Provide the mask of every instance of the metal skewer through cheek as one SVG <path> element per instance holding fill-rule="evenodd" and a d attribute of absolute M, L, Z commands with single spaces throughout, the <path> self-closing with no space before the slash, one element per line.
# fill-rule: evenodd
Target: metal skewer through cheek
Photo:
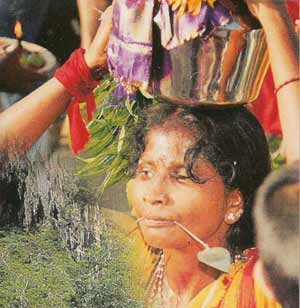
<path fill-rule="evenodd" d="M 134 223 L 134 227 L 131 229 L 130 230 L 130 231 L 126 233 L 126 236 L 128 236 L 132 234 L 133 232 L 139 228 L 139 222 L 145 219 L 144 217 L 141 217 L 137 219 Z"/>
<path fill-rule="evenodd" d="M 137 219 L 136 222 L 138 225 L 142 220 L 146 219 L 143 217 L 141 217 Z"/>
<path fill-rule="evenodd" d="M 185 227 L 176 221 L 174 221 L 174 224 L 191 237 L 191 238 L 204 247 L 204 250 L 198 252 L 197 257 L 198 260 L 203 263 L 209 266 L 224 272 L 229 272 L 230 263 L 231 259 L 230 254 L 228 250 L 222 247 L 211 247 L 199 238 Z M 135 229 L 136 229 L 141 221 L 145 219 L 145 217 L 141 217 L 136 220 L 137 225 Z"/>
<path fill-rule="evenodd" d="M 231 257 L 229 252 L 226 248 L 222 247 L 210 247 L 203 241 L 185 227 L 179 223 L 175 221 L 174 220 L 174 224 L 175 224 L 182 230 L 198 243 L 200 243 L 205 249 L 201 251 L 198 252 L 197 257 L 198 261 L 216 269 L 225 272 L 229 272 L 231 260 Z"/>
<path fill-rule="evenodd" d="M 192 238 L 197 242 L 201 244 L 205 249 L 208 249 L 209 247 L 205 242 L 200 239 L 194 234 L 182 225 L 176 221 L 173 222 L 179 227 Z"/>

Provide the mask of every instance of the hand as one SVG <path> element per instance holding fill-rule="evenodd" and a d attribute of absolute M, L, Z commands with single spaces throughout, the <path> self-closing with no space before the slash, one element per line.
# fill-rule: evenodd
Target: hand
<path fill-rule="evenodd" d="M 101 17 L 101 23 L 99 27 L 92 43 L 90 47 L 86 50 L 85 57 L 86 62 L 89 67 L 92 68 L 99 66 L 102 67 L 107 67 L 107 61 L 106 50 L 109 39 L 112 29 L 113 24 L 112 19 L 113 8 L 111 4 L 104 12 Z"/>

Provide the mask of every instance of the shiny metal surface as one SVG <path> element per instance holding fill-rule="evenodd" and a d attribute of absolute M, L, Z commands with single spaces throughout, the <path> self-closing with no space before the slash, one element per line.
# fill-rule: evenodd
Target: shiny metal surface
<path fill-rule="evenodd" d="M 195 105 L 224 105 L 243 104 L 253 102 L 257 98 L 265 75 L 269 64 L 266 41 L 262 30 L 250 30 L 252 31 L 238 30 L 218 29 L 214 33 L 208 40 L 204 41 L 199 38 L 190 41 L 177 48 L 170 50 L 163 50 L 162 54 L 157 58 L 162 60 L 160 65 L 158 61 L 154 61 L 153 77 L 148 90 L 149 93 L 159 98 L 164 99 L 177 104 L 194 106 Z"/>

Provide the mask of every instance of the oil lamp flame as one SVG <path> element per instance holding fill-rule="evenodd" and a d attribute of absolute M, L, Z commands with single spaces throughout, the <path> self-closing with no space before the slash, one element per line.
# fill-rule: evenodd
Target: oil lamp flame
<path fill-rule="evenodd" d="M 23 34 L 21 22 L 18 20 L 17 20 L 14 28 L 14 32 L 16 36 L 17 39 L 20 40 L 22 38 Z"/>

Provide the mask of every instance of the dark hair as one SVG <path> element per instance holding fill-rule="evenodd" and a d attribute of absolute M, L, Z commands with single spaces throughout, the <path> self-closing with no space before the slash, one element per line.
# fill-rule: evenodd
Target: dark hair
<path fill-rule="evenodd" d="M 294 164 L 282 167 L 269 175 L 259 190 L 256 197 L 254 213 L 257 236 L 257 242 L 264 269 L 268 280 L 271 284 L 273 291 L 283 307 L 292 308 L 299 307 L 299 196 L 300 189 L 299 170 L 299 162 L 295 162 Z"/>
<path fill-rule="evenodd" d="M 193 171 L 193 165 L 198 158 L 203 158 L 211 163 L 222 177 L 226 186 L 232 189 L 239 189 L 243 195 L 244 201 L 244 213 L 238 222 L 231 227 L 228 233 L 227 242 L 233 254 L 241 253 L 245 249 L 254 246 L 254 237 L 252 217 L 252 206 L 255 192 L 263 180 L 270 170 L 270 157 L 267 142 L 262 128 L 254 116 L 244 107 L 227 108 L 219 110 L 215 110 L 199 108 L 186 108 L 182 109 L 172 105 L 161 104 L 148 108 L 140 118 L 136 133 L 133 151 L 132 169 L 134 172 L 139 159 L 145 148 L 145 138 L 150 129 L 155 127 L 160 126 L 173 116 L 176 122 L 191 130 L 196 139 L 195 146 L 186 152 L 185 161 L 186 170 L 190 177 L 196 182 L 202 182 Z"/>

